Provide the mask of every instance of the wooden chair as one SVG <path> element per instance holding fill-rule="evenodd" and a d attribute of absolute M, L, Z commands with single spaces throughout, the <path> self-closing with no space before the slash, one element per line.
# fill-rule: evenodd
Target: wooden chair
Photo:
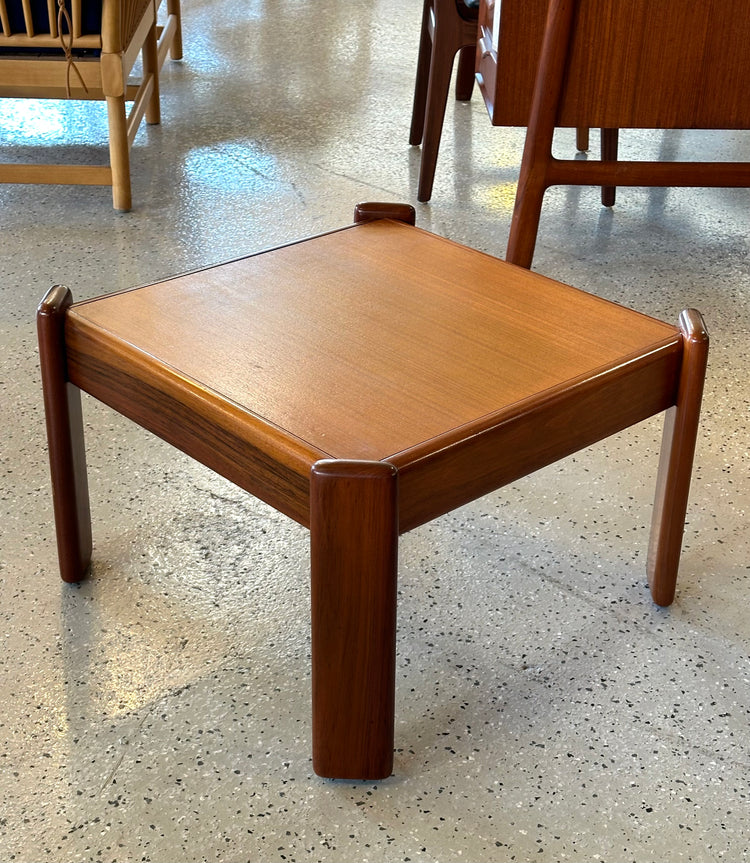
<path fill-rule="evenodd" d="M 479 0 L 424 0 L 409 144 L 422 146 L 417 198 L 421 202 L 428 202 L 431 197 L 450 81 L 456 53 L 459 57 L 455 89 L 457 101 L 468 101 L 472 96 L 475 74 Z M 578 128 L 576 138 L 576 146 L 579 151 L 589 150 L 588 128 Z M 603 190 L 603 203 L 614 204 L 613 192 L 606 195 Z M 607 143 L 612 141 L 611 135 L 606 137 Z M 605 137 L 601 144 L 605 148 Z"/>
<path fill-rule="evenodd" d="M 157 27 L 157 11 L 154 0 L 69 0 L 69 7 L 39 0 L 0 0 L 0 97 L 48 99 L 106 99 L 109 130 L 109 164 L 104 166 L 82 165 L 0 163 L 0 183 L 32 183 L 112 185 L 113 206 L 122 212 L 131 209 L 130 149 L 142 118 L 153 124 L 160 122 L 159 69 L 169 51 L 174 59 L 182 56 L 179 0 L 168 0 L 166 25 Z M 139 84 L 131 84 L 127 80 L 140 52 L 144 71 Z M 133 102 L 128 112 L 126 102 Z"/>
<path fill-rule="evenodd" d="M 85 391 L 311 529 L 313 767 L 321 776 L 372 779 L 388 777 L 393 766 L 397 555 L 398 535 L 661 411 L 666 415 L 647 567 L 653 599 L 662 606 L 673 602 L 708 346 L 700 314 L 686 310 L 677 328 L 415 228 L 413 208 L 363 204 L 352 227 L 159 283 L 74 304 L 67 288 L 53 287 L 38 309 L 38 329 L 60 566 L 63 580 L 76 583 L 87 573 L 92 549 L 80 392 Z"/>
<path fill-rule="evenodd" d="M 750 163 L 620 161 L 617 155 L 617 130 L 632 128 L 671 129 L 750 129 L 750 16 L 746 0 L 708 0 L 698 3 L 663 0 L 507 0 L 496 6 L 494 0 L 482 0 L 477 58 L 480 86 L 494 125 L 528 125 L 506 259 L 526 267 L 531 265 L 545 189 L 552 185 L 750 187 Z M 551 149 L 555 128 L 581 126 L 609 129 L 607 149 L 601 162 L 553 159 Z"/>
<path fill-rule="evenodd" d="M 456 100 L 469 101 L 474 87 L 478 12 L 478 0 L 424 0 L 414 97 L 409 143 L 413 145 L 422 144 L 418 190 L 418 200 L 425 203 L 431 197 L 448 92 L 456 54 L 460 54 L 456 82 Z"/>

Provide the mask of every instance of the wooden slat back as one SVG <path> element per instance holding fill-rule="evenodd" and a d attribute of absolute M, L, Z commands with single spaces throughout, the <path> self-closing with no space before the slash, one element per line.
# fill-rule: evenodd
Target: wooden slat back
<path fill-rule="evenodd" d="M 20 0 L 20 10 L 19 7 L 19 0 L 0 0 L 0 24 L 2 28 L 2 35 L 6 37 L 15 36 L 22 36 L 33 38 L 39 35 L 57 37 L 57 5 L 55 0 L 47 0 L 45 9 L 41 3 L 35 5 L 29 0 Z M 18 11 L 22 12 L 23 26 L 21 30 L 18 25 L 19 17 Z M 80 10 L 81 0 L 74 0 Z M 12 13 L 15 6 L 15 14 Z"/>
<path fill-rule="evenodd" d="M 153 0 L 103 0 L 102 7 L 102 46 L 104 51 L 110 53 L 117 53 L 125 48 L 129 44 L 141 21 L 147 8 L 153 4 Z"/>
<path fill-rule="evenodd" d="M 121 8 L 122 32 L 123 40 L 127 44 L 136 30 L 140 22 L 147 7 L 153 4 L 154 0 L 122 0 Z M 159 4 L 157 3 L 157 9 Z"/>
<path fill-rule="evenodd" d="M 29 47 L 44 48 L 59 44 L 60 30 L 58 23 L 59 10 L 57 0 L 0 0 L 0 46 L 7 39 L 7 47 Z M 136 18 L 141 14 L 150 0 L 123 0 L 85 0 L 93 5 L 84 8 L 84 0 L 66 0 L 65 7 L 70 17 L 74 48 L 100 47 L 98 40 L 101 28 L 94 2 L 111 7 L 111 19 L 119 38 L 121 19 L 135 21 L 122 30 L 127 35 L 132 35 L 137 24 Z M 62 30 L 67 35 L 68 29 L 67 23 Z"/>
<path fill-rule="evenodd" d="M 55 0 L 47 0 L 47 12 L 49 21 L 50 35 L 55 38 L 59 38 L 59 32 L 57 24 L 57 5 Z"/>
<path fill-rule="evenodd" d="M 66 7 L 71 19 L 73 38 L 72 49 L 100 49 L 107 53 L 119 54 L 129 45 L 154 0 L 66 0 Z M 0 0 L 0 50 L 61 48 L 60 35 L 58 24 L 58 6 L 56 0 Z M 84 6 L 84 3 L 101 3 L 101 16 L 100 21 L 93 6 Z M 67 34 L 67 24 L 62 32 Z"/>
<path fill-rule="evenodd" d="M 6 0 L 0 0 L 0 25 L 2 28 L 3 35 L 9 36 L 11 32 L 10 23 L 8 16 L 8 11 L 6 5 Z"/>
<path fill-rule="evenodd" d="M 30 0 L 22 0 L 23 13 L 24 17 L 26 31 L 27 35 L 32 37 L 35 35 L 35 31 Z"/>

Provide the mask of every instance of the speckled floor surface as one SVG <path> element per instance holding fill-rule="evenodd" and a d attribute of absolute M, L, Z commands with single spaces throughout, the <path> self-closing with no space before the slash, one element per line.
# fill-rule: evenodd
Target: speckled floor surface
<path fill-rule="evenodd" d="M 750 832 L 750 577 L 746 508 L 750 490 L 748 349 L 750 296 L 748 191 L 621 190 L 612 212 L 599 207 L 597 190 L 555 190 L 545 203 L 535 269 L 670 321 L 687 305 L 703 310 L 714 340 L 677 599 L 668 611 L 652 605 L 645 585 L 644 561 L 661 423 L 649 421 L 405 536 L 401 542 L 395 774 L 379 784 L 317 779 L 310 764 L 308 547 L 306 532 L 88 398 L 85 402 L 95 539 L 93 575 L 78 587 L 64 586 L 57 576 L 33 315 L 50 284 L 63 281 L 79 299 L 164 277 L 347 223 L 356 200 L 415 200 L 419 151 L 407 145 L 420 3 L 397 0 L 184 0 L 185 61 L 165 67 L 162 126 L 141 129 L 134 148 L 134 211 L 116 215 L 107 188 L 0 186 L 1 483 L 0 860 L 5 861 L 553 861 L 738 861 L 746 859 Z M 449 105 L 433 201 L 418 207 L 418 225 L 503 255 L 522 144 L 522 131 L 491 128 L 477 93 L 470 105 Z M 100 107 L 0 101 L 2 150 L 41 149 L 57 136 L 70 141 L 107 140 Z M 750 158 L 747 135 L 627 133 L 622 146 L 639 156 L 704 155 Z M 572 137 L 562 135 L 560 151 L 572 151 Z"/>

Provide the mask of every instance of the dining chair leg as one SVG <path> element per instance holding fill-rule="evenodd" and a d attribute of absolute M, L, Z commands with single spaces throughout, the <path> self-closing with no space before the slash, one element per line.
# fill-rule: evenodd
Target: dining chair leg
<path fill-rule="evenodd" d="M 65 323 L 65 312 L 72 302 L 71 292 L 63 286 L 55 286 L 47 293 L 37 312 L 37 324 L 52 487 L 60 572 L 63 580 L 72 583 L 80 581 L 85 575 L 90 563 L 92 547 L 90 511 L 80 390 L 68 381 L 66 372 Z"/>
<path fill-rule="evenodd" d="M 696 310 L 687 310 L 680 315 L 680 324 L 683 334 L 683 357 L 676 404 L 666 412 L 658 472 L 647 565 L 649 583 L 654 602 L 662 606 L 669 606 L 674 599 L 698 426 L 699 415 L 707 361 L 709 338 L 701 315 Z"/>
<path fill-rule="evenodd" d="M 415 86 L 409 141 L 410 145 L 416 146 L 421 144 L 423 136 L 432 48 L 432 43 L 430 33 L 430 10 L 432 6 L 432 0 L 424 0 Z"/>
<path fill-rule="evenodd" d="M 476 62 L 476 49 L 475 45 L 461 47 L 459 55 L 455 88 L 455 96 L 458 101 L 469 101 L 472 96 L 476 74 L 475 70 Z"/>
<path fill-rule="evenodd" d="M 391 774 L 393 766 L 395 681 L 396 597 L 398 529 L 397 470 L 391 465 L 380 462 L 323 460 L 312 466 L 310 493 L 313 744 L 313 769 L 321 776 L 352 779 L 383 779 Z"/>
<path fill-rule="evenodd" d="M 153 83 L 151 93 L 146 106 L 145 117 L 148 124 L 154 125 L 160 123 L 160 104 L 159 71 L 156 24 L 153 25 L 142 49 L 142 61 L 143 67 L 142 72 L 144 80 L 150 77 Z"/>
<path fill-rule="evenodd" d="M 446 62 L 441 56 L 452 51 L 453 46 L 441 37 L 442 31 L 436 26 L 432 49 L 431 71 L 426 100 L 425 125 L 422 140 L 422 149 L 417 197 L 420 202 L 426 202 L 431 198 L 438 155 L 452 72 L 452 63 Z"/>

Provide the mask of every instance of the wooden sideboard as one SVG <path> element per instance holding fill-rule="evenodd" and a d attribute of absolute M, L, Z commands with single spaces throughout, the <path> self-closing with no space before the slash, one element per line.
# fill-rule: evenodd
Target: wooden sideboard
<path fill-rule="evenodd" d="M 577 0 L 565 67 L 565 79 L 555 125 L 565 127 L 750 129 L 750 8 L 746 0 Z M 528 122 L 549 0 L 480 0 L 477 66 L 479 85 L 493 125 L 526 126 Z"/>

